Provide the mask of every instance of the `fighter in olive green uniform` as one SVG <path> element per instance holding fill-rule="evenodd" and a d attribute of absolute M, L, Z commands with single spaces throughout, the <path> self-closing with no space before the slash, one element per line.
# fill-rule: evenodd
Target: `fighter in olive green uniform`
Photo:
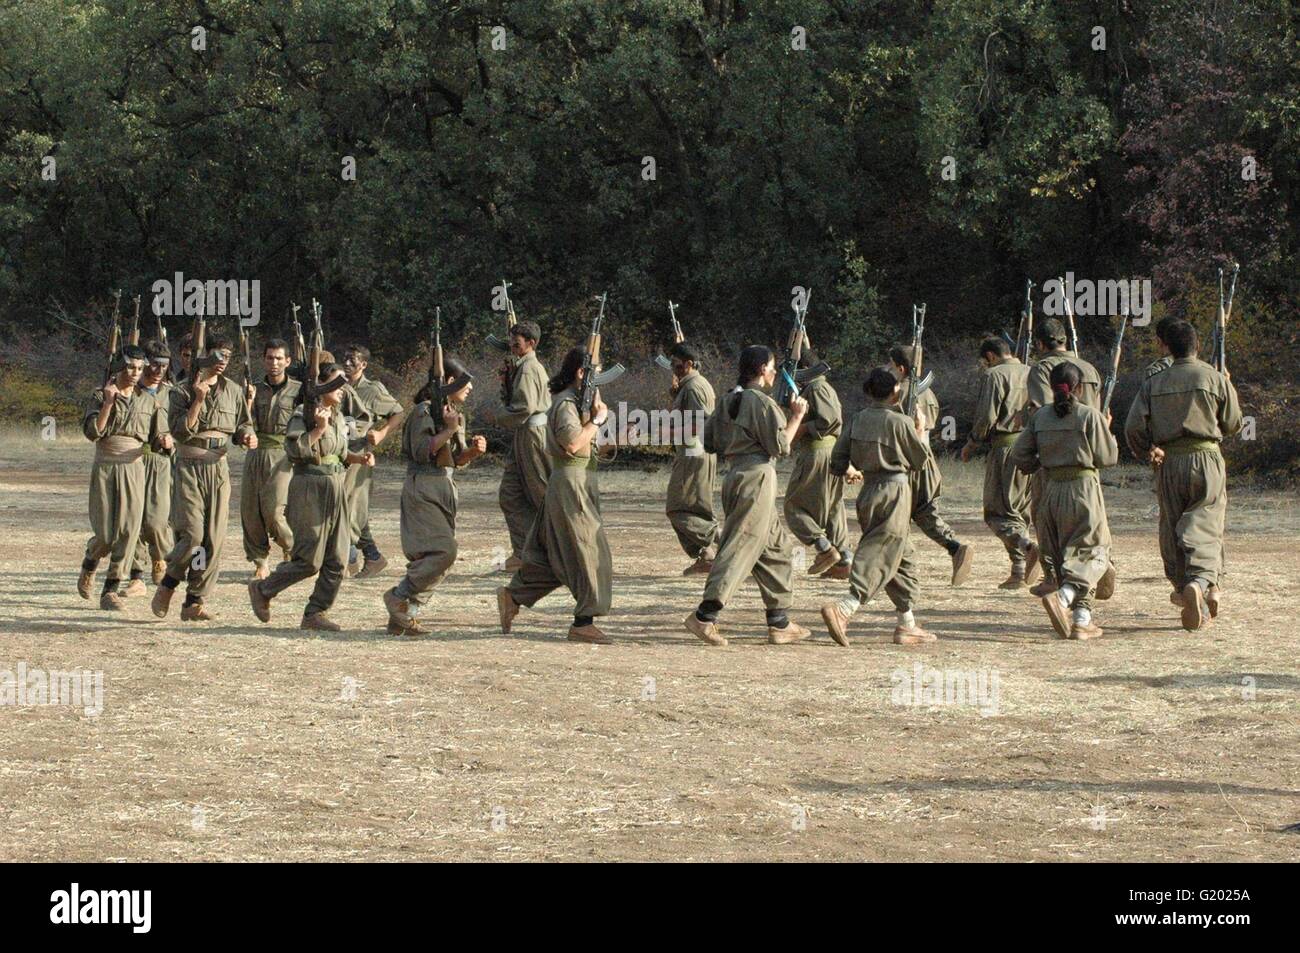
<path fill-rule="evenodd" d="M 99 605 L 104 609 L 120 610 L 125 602 L 117 588 L 130 572 L 145 503 L 145 482 L 144 447 L 151 444 L 160 450 L 170 446 L 162 414 L 154 397 L 137 386 L 147 358 L 142 348 L 129 345 L 114 355 L 111 370 L 114 376 L 87 404 L 82 420 L 83 434 L 97 444 L 89 491 L 89 516 L 93 534 L 87 544 L 78 583 L 78 593 L 88 600 L 99 560 L 107 556 L 111 558 Z"/>
<path fill-rule="evenodd" d="M 1156 464 L 1160 507 L 1160 547 L 1166 575 L 1180 599 L 1183 627 L 1193 632 L 1204 624 L 1207 604 L 1211 618 L 1218 615 L 1219 602 L 1218 584 L 1223 562 L 1223 535 L 1227 504 L 1226 475 L 1220 444 L 1225 438 L 1237 434 L 1244 424 L 1236 392 L 1228 377 L 1197 358 L 1198 339 L 1193 325 L 1182 321 L 1169 329 L 1166 345 L 1174 359 L 1168 369 L 1145 378 L 1131 407 L 1124 430 L 1127 442 L 1138 459 L 1150 459 Z"/>
<path fill-rule="evenodd" d="M 694 562 L 684 570 L 683 575 L 707 573 L 712 566 L 719 528 L 714 511 L 714 488 L 717 476 L 717 457 L 703 448 L 703 423 L 715 410 L 715 395 L 711 385 L 698 370 L 699 358 L 697 352 L 686 343 L 678 342 L 670 353 L 673 368 L 672 417 L 680 428 L 674 439 L 674 459 L 667 492 L 666 513 L 684 551 Z"/>
<path fill-rule="evenodd" d="M 521 552 L 521 565 L 507 586 L 498 589 L 498 607 L 503 632 L 510 632 L 511 622 L 521 607 L 530 607 L 561 585 L 569 589 L 575 599 L 574 621 L 568 632 L 569 640 L 605 644 L 610 641 L 594 623 L 594 618 L 609 614 L 612 594 L 612 557 L 602 521 L 596 466 L 596 436 L 607 417 L 608 410 L 597 394 L 589 421 L 582 421 L 578 404 L 586 347 L 577 347 L 567 354 L 559 374 L 548 385 L 557 392 L 547 416 L 546 447 L 553 467 L 542 504 Z"/>
<path fill-rule="evenodd" d="M 726 520 L 699 607 L 685 618 L 685 629 L 710 644 L 727 645 L 727 640 L 718 632 L 717 617 L 745 579 L 752 575 L 758 586 L 766 611 L 769 641 L 778 645 L 806 638 L 811 632 L 788 618 L 787 612 L 791 604 L 793 540 L 783 526 L 776 504 L 777 490 L 776 459 L 789 454 L 792 440 L 807 413 L 807 402 L 797 396 L 791 399 L 789 420 L 767 393 L 775 381 L 775 362 L 771 350 L 760 345 L 746 347 L 740 357 L 739 382 L 744 389 L 725 395 L 716 412 L 728 416 L 729 437 L 724 453 L 729 468 L 721 492 Z"/>
<path fill-rule="evenodd" d="M 363 376 L 371 356 L 369 350 L 361 346 L 351 345 L 345 349 L 343 365 L 351 387 L 368 413 L 369 420 L 355 418 L 349 428 L 349 451 L 364 454 L 377 447 L 400 422 L 403 408 L 382 383 Z M 371 493 L 373 484 L 373 467 L 349 467 L 347 474 L 348 505 L 351 522 L 351 545 L 355 546 L 364 563 L 356 574 L 358 578 L 374 577 L 386 567 L 387 562 L 374 541 L 369 522 Z"/>
<path fill-rule="evenodd" d="M 182 621 L 202 621 L 214 618 L 203 604 L 216 586 L 226 534 L 230 493 L 230 476 L 226 455 L 232 438 L 250 450 L 258 445 L 242 386 L 224 376 L 233 346 L 227 341 L 217 341 L 206 355 L 194 357 L 195 370 L 188 382 L 173 388 L 169 397 L 169 426 L 180 456 L 174 479 L 172 526 L 176 542 L 167 559 L 167 571 L 152 600 L 151 609 L 159 619 L 167 615 L 173 593 L 183 578 L 187 580 L 186 600 L 181 613 Z"/>
<path fill-rule="evenodd" d="M 293 536 L 285 515 L 292 469 L 285 447 L 288 425 L 299 399 L 301 383 L 286 375 L 290 361 L 286 342 L 272 338 L 263 349 L 267 374 L 256 386 L 250 411 L 259 445 L 245 457 L 241 489 L 240 510 L 245 555 L 255 566 L 255 579 L 266 579 L 270 572 L 267 562 L 272 541 L 279 546 L 285 559 L 289 559 L 293 544 Z"/>
<path fill-rule="evenodd" d="M 1028 534 L 1029 506 L 1028 478 L 1016 469 L 1009 454 L 1022 425 L 1022 413 L 1027 397 L 1026 385 L 1029 369 L 1010 353 L 1010 348 L 1002 338 L 987 338 L 980 345 L 980 360 L 986 369 L 982 375 L 969 438 L 961 453 L 961 459 L 968 462 L 980 444 L 989 444 L 983 489 L 983 518 L 990 529 L 1003 542 L 1011 562 L 1010 575 L 999 588 L 1017 589 L 1035 581 L 1039 570 L 1038 551 Z"/>
<path fill-rule="evenodd" d="M 325 615 L 337 598 L 349 545 L 350 523 L 344 469 L 350 466 L 373 467 L 374 455 L 368 451 L 353 453 L 348 451 L 347 425 L 337 410 L 342 397 L 343 371 L 336 363 L 321 367 L 319 389 L 311 427 L 306 422 L 302 403 L 289 421 L 284 448 L 292 469 L 286 515 L 294 538 L 291 560 L 280 563 L 267 579 L 248 582 L 250 602 L 259 621 L 270 621 L 270 601 L 286 589 L 315 575 L 317 579 L 301 620 L 301 629 L 339 632 L 342 628 Z"/>
<path fill-rule="evenodd" d="M 931 445 L 931 433 L 939 419 L 940 405 L 932 385 L 920 395 L 916 402 L 914 422 L 923 443 L 929 452 L 929 461 L 924 469 L 908 472 L 913 509 L 912 520 L 927 537 L 944 548 L 952 560 L 951 586 L 961 585 L 969 576 L 973 565 L 973 550 L 970 545 L 961 543 L 955 533 L 938 512 L 938 501 L 941 494 L 941 473 Z M 896 346 L 889 351 L 893 374 L 900 381 L 899 410 L 906 409 L 911 389 L 911 370 L 915 350 L 910 346 Z"/>
<path fill-rule="evenodd" d="M 504 411 L 497 419 L 498 426 L 513 431 L 511 451 L 504 468 L 499 490 L 498 501 L 506 521 L 510 538 L 511 554 L 503 568 L 513 571 L 519 568 L 522 548 L 542 503 L 552 468 L 552 459 L 547 450 L 546 432 L 547 414 L 552 402 L 547 373 L 534 350 L 540 339 L 540 328 L 532 321 L 522 321 L 512 326 L 509 336 L 511 355 L 507 360 L 502 382 Z"/>
<path fill-rule="evenodd" d="M 148 570 L 155 585 L 161 582 L 166 570 L 165 559 L 175 544 L 170 523 L 175 453 L 169 436 L 166 450 L 155 450 L 152 444 L 146 445 L 144 455 L 145 483 L 143 515 L 127 592 L 131 594 L 144 593 L 143 576 Z M 159 406 L 163 432 L 167 431 L 167 415 L 171 391 L 174 385 L 166 379 L 171 358 L 165 345 L 151 340 L 144 345 L 149 362 L 138 386 L 142 390 L 153 395 Z"/>
<path fill-rule="evenodd" d="M 896 609 L 897 622 L 893 637 L 898 645 L 934 641 L 936 637 L 918 626 L 912 613 L 919 590 L 910 538 L 912 506 L 909 472 L 925 469 L 929 452 L 917 433 L 914 422 L 898 411 L 898 382 L 888 369 L 876 368 L 868 377 L 865 388 L 870 402 L 840 435 L 832 454 L 832 470 L 843 475 L 854 469 L 862 474 L 863 483 L 856 505 L 861 534 L 853 559 L 848 598 L 822 605 L 822 617 L 833 639 L 841 645 L 848 646 L 847 628 L 854 613 L 884 588 Z"/>
<path fill-rule="evenodd" d="M 1057 362 L 1049 380 L 1055 400 L 1034 412 L 1012 449 L 1012 460 L 1020 471 L 1031 474 L 1042 471 L 1045 479 L 1038 510 L 1038 544 L 1054 573 L 1056 588 L 1040 597 L 1057 634 L 1060 638 L 1087 639 L 1100 637 L 1102 630 L 1091 621 L 1092 593 L 1108 570 L 1111 540 L 1099 475 L 1099 469 L 1117 464 L 1118 448 L 1107 416 L 1076 398 L 1081 390 L 1082 369 L 1071 362 Z M 1066 614 L 1073 608 L 1072 621 Z"/>
<path fill-rule="evenodd" d="M 390 634 L 423 635 L 430 631 L 419 624 L 417 617 L 433 589 L 457 559 L 456 524 L 458 501 L 454 472 L 486 451 L 485 437 L 467 438 L 463 406 L 473 389 L 472 377 L 460 362 L 448 356 L 444 364 L 445 377 L 442 385 L 458 389 L 444 397 L 434 392 L 435 403 L 429 400 L 433 382 L 416 396 L 418 402 L 405 421 L 400 443 L 408 465 L 401 498 L 400 521 L 402 547 L 408 561 L 405 577 L 384 595 Z"/>
<path fill-rule="evenodd" d="M 807 572 L 811 575 L 826 575 L 832 578 L 848 578 L 850 559 L 847 523 L 843 505 L 844 479 L 831 471 L 831 452 L 842 428 L 842 410 L 838 396 L 826 377 L 818 377 L 809 382 L 799 394 L 809 405 L 792 443 L 793 466 L 787 487 L 783 513 L 791 532 L 802 545 L 815 547 L 816 555 Z M 818 364 L 815 352 L 805 348 L 799 362 L 803 368 Z"/>

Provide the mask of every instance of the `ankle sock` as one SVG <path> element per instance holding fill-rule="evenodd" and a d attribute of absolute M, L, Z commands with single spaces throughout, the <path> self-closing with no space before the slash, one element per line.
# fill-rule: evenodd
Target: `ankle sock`
<path fill-rule="evenodd" d="M 766 620 L 769 628 L 783 629 L 789 626 L 789 622 L 786 610 L 782 609 L 776 610 L 766 610 Z"/>
<path fill-rule="evenodd" d="M 896 612 L 898 626 L 908 628 L 915 626 L 915 618 L 912 610 L 908 609 L 903 611 Z"/>
<path fill-rule="evenodd" d="M 851 595 L 838 601 L 839 608 L 847 615 L 851 617 L 859 609 L 861 604 L 860 600 Z"/>
<path fill-rule="evenodd" d="M 831 545 L 829 541 L 826 537 L 822 536 L 814 540 L 813 545 L 818 553 L 823 553 L 831 549 Z"/>
<path fill-rule="evenodd" d="M 575 628 L 579 628 L 592 625 L 594 622 L 594 617 L 589 615 L 585 616 L 577 616 L 575 615 L 573 624 Z"/>

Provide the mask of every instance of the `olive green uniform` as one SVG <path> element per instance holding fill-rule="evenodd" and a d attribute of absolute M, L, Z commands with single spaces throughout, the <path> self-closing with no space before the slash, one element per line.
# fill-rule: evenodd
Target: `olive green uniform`
<path fill-rule="evenodd" d="M 187 579 L 187 597 L 202 602 L 216 587 L 227 528 L 230 493 L 230 475 L 226 457 L 233 434 L 241 438 L 254 432 L 243 386 L 221 375 L 206 394 L 195 427 L 189 428 L 187 415 L 194 396 L 192 381 L 175 387 L 169 395 L 169 427 L 177 445 L 178 463 L 174 477 L 172 519 L 175 544 L 167 558 L 167 576 L 173 583 Z"/>
<path fill-rule="evenodd" d="M 175 543 L 171 527 L 171 508 L 175 462 L 175 451 L 164 451 L 150 443 L 145 445 L 143 458 L 145 475 L 143 514 L 132 569 L 132 575 L 142 575 L 150 570 L 153 560 L 165 560 Z M 158 405 L 160 435 L 167 432 L 167 416 L 170 392 L 175 385 L 162 380 L 152 394 Z M 151 393 L 138 385 L 146 393 Z"/>
<path fill-rule="evenodd" d="M 284 448 L 288 425 L 299 399 L 301 383 L 287 377 L 278 388 L 265 379 L 257 383 L 251 414 L 259 446 L 246 455 L 242 479 L 240 505 L 244 549 L 247 559 L 255 562 L 268 559 L 272 540 L 285 551 L 292 550 L 293 536 L 285 515 L 291 476 L 291 464 Z"/>
<path fill-rule="evenodd" d="M 563 448 L 577 437 L 583 427 L 574 390 L 569 388 L 556 395 L 546 418 L 546 448 L 552 467 L 543 500 L 520 554 L 522 564 L 507 585 L 515 605 L 531 606 L 559 586 L 567 587 L 576 600 L 575 618 L 585 619 L 609 614 L 612 594 L 612 556 L 603 525 L 593 440 L 579 455 L 570 454 Z"/>
<path fill-rule="evenodd" d="M 371 429 L 380 428 L 392 417 L 402 412 L 402 406 L 381 382 L 363 377 L 355 384 L 349 385 L 359 400 L 364 413 L 352 415 L 355 426 L 348 426 L 350 447 L 353 452 L 364 453 L 371 449 L 366 438 Z M 356 545 L 370 560 L 378 557 L 369 523 L 370 500 L 373 483 L 373 468 L 369 466 L 348 467 L 346 476 L 349 517 L 351 522 L 350 545 Z"/>
<path fill-rule="evenodd" d="M 106 582 L 114 583 L 128 578 L 135 553 L 146 497 L 145 447 L 153 444 L 166 432 L 164 416 L 154 396 L 137 386 L 129 396 L 118 394 L 103 430 L 97 426 L 103 399 L 103 390 L 96 391 L 87 404 L 82 419 L 83 434 L 96 445 L 89 490 L 89 516 L 92 533 L 85 550 L 83 569 L 92 570 L 105 555 L 110 559 Z"/>
<path fill-rule="evenodd" d="M 982 373 L 970 439 L 975 444 L 988 443 L 990 448 L 986 462 L 983 490 L 983 519 L 992 532 L 1003 542 L 1011 561 L 1013 574 L 1023 576 L 1025 571 L 1025 550 L 1029 543 L 1028 522 L 1030 514 L 1028 478 L 1015 467 L 1009 454 L 1021 428 L 1021 415 L 1027 399 L 1028 367 L 1013 356 L 988 368 Z"/>
<path fill-rule="evenodd" d="M 912 520 L 927 537 L 944 548 L 951 556 L 961 545 L 954 532 L 938 512 L 937 506 L 941 491 L 941 473 L 931 445 L 931 432 L 937 425 L 940 412 L 940 404 L 931 387 L 918 397 L 915 413 L 921 427 L 921 439 L 928 452 L 928 462 L 922 470 L 908 470 L 913 511 Z M 910 377 L 904 377 L 900 384 L 898 408 L 906 407 L 911 385 Z"/>
<path fill-rule="evenodd" d="M 401 448 L 407 467 L 400 503 L 400 524 L 402 549 L 408 561 L 406 575 L 396 588 L 399 597 L 408 602 L 412 613 L 427 602 L 428 595 L 455 562 L 457 555 L 456 525 L 458 496 L 455 478 L 456 459 L 468 448 L 464 415 L 455 434 L 433 455 L 430 450 L 433 439 L 443 428 L 440 406 L 436 417 L 431 401 L 423 401 L 413 409 L 403 425 Z"/>
<path fill-rule="evenodd" d="M 1164 449 L 1164 460 L 1157 470 L 1157 495 L 1160 506 L 1160 548 L 1166 576 L 1178 590 L 1195 581 L 1203 589 L 1218 585 L 1223 566 L 1223 535 L 1227 504 L 1225 467 L 1219 444 L 1240 431 L 1243 421 L 1235 388 L 1225 376 L 1206 363 L 1194 357 L 1174 359 L 1168 368 L 1145 379 L 1130 409 L 1124 432 L 1131 450 L 1141 459 L 1146 459 L 1153 445 Z"/>
<path fill-rule="evenodd" d="M 497 423 L 504 428 L 513 428 L 511 451 L 504 468 L 498 498 L 509 532 L 512 555 L 521 556 L 522 548 L 543 501 L 553 465 L 551 456 L 547 451 L 547 421 L 551 401 L 546 370 L 533 351 L 514 361 L 506 383 L 509 400 Z"/>
<path fill-rule="evenodd" d="M 733 596 L 743 581 L 752 574 L 769 615 L 783 612 L 791 606 L 793 540 L 784 527 L 776 503 L 778 487 L 775 460 L 790 454 L 791 446 L 784 430 L 787 418 L 772 398 L 754 386 L 723 397 L 714 416 L 725 415 L 728 438 L 724 453 L 728 469 L 722 488 L 722 503 L 726 517 L 715 558 L 706 583 L 701 608 L 715 615 Z"/>
<path fill-rule="evenodd" d="M 1077 594 L 1071 605 L 1077 609 L 1091 609 L 1091 594 L 1110 564 L 1111 539 L 1098 471 L 1118 463 L 1118 445 L 1104 418 L 1097 409 L 1075 400 L 1062 418 L 1050 404 L 1035 411 L 1011 450 L 1012 461 L 1022 473 L 1043 473 L 1044 483 L 1039 502 L 1037 525 L 1039 550 L 1051 567 L 1058 587 L 1070 585 Z"/>
<path fill-rule="evenodd" d="M 929 451 L 917 434 L 913 422 L 893 406 L 870 398 L 867 407 L 857 413 L 840 435 L 832 451 L 832 471 L 843 476 L 851 464 L 864 474 L 863 484 L 855 504 L 861 533 L 850 569 L 850 595 L 864 605 L 883 588 L 899 613 L 913 609 L 919 589 L 909 532 L 912 510 L 910 472 L 925 469 Z"/>
<path fill-rule="evenodd" d="M 269 577 L 255 584 L 268 600 L 290 587 L 316 574 L 317 578 L 303 616 L 325 612 L 334 604 L 341 584 L 349 546 L 350 525 L 346 487 L 347 423 L 336 410 L 317 444 L 310 442 L 310 429 L 303 418 L 303 409 L 300 404 L 288 424 L 284 449 L 292 470 L 286 515 L 294 539 L 291 559 L 278 565 Z"/>
<path fill-rule="evenodd" d="M 793 465 L 784 501 L 784 515 L 791 532 L 804 546 L 812 545 L 823 538 L 840 553 L 841 559 L 848 561 L 848 530 L 843 504 L 844 476 L 833 474 L 830 467 L 831 453 L 842 428 L 842 411 L 839 399 L 832 385 L 822 376 L 808 383 L 800 394 L 809 404 L 802 425 L 803 433 L 797 436 L 792 446 Z"/>
<path fill-rule="evenodd" d="M 693 371 L 679 382 L 671 407 L 673 418 L 682 429 L 674 445 L 674 459 L 667 492 L 666 513 L 686 556 L 697 559 L 714 545 L 719 529 L 714 510 L 714 491 L 717 475 L 717 457 L 706 451 L 702 442 L 703 433 L 699 423 L 713 413 L 715 408 L 715 395 L 711 385 L 698 371 Z"/>

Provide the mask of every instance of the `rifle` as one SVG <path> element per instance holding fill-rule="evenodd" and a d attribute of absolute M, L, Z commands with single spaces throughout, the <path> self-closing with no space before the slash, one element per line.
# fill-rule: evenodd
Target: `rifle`
<path fill-rule="evenodd" d="M 621 362 L 608 369 L 597 370 L 601 363 L 601 327 L 607 300 L 607 293 L 603 293 L 595 298 L 600 301 L 600 306 L 587 341 L 586 352 L 582 366 L 584 373 L 578 396 L 578 405 L 581 418 L 590 420 L 592 408 L 599 387 L 620 377 L 626 371 Z"/>
<path fill-rule="evenodd" d="M 111 318 L 111 325 L 109 335 L 109 341 L 106 379 L 111 378 L 113 373 L 112 369 L 116 355 L 121 346 L 122 328 L 120 320 L 120 301 L 122 292 L 119 290 L 115 292 L 115 303 Z"/>
<path fill-rule="evenodd" d="M 926 304 L 922 303 L 919 308 L 913 304 L 913 317 L 912 358 L 909 373 L 909 386 L 905 409 L 907 416 L 914 419 L 917 402 L 920 394 L 930 389 L 933 383 L 933 373 L 929 371 L 923 379 L 921 373 L 923 358 L 923 346 L 922 341 L 925 322 Z"/>
<path fill-rule="evenodd" d="M 314 325 L 307 351 L 301 390 L 304 425 L 309 433 L 315 426 L 315 416 L 319 398 L 324 391 L 320 388 L 319 379 L 321 361 L 320 356 L 323 349 L 323 331 L 321 325 L 321 307 L 314 297 L 311 304 L 314 320 Z M 315 457 L 318 464 L 321 458 L 319 443 L 315 447 Z M 297 326 L 295 304 L 294 309 L 294 321 Z M 300 334 L 300 327 L 295 329 Z"/>
<path fill-rule="evenodd" d="M 810 347 L 806 326 L 806 314 L 811 298 L 811 289 L 806 294 L 801 307 L 795 306 L 795 315 L 779 369 L 773 395 L 779 406 L 788 407 L 792 398 L 798 395 L 802 387 L 829 372 L 830 367 L 824 360 L 811 367 L 799 368 L 798 364 L 805 346 Z"/>
<path fill-rule="evenodd" d="M 473 375 L 466 370 L 453 379 L 450 383 L 446 382 L 446 374 L 444 353 L 440 339 L 440 306 L 435 306 L 435 323 L 430 338 L 431 357 L 428 380 L 417 400 L 426 399 L 430 402 L 430 414 L 434 419 L 435 430 L 442 427 L 442 411 L 451 405 L 450 397 L 464 388 L 466 384 L 473 380 Z M 454 464 L 449 444 L 444 444 L 438 453 L 439 465 L 449 466 Z"/>
<path fill-rule="evenodd" d="M 680 323 L 676 318 L 675 311 L 679 305 L 674 303 L 669 299 L 668 306 L 670 313 L 670 319 L 674 343 L 681 343 L 684 339 L 684 335 Z M 671 370 L 672 366 L 671 360 L 661 354 L 655 356 L 655 361 L 657 365 L 664 369 Z"/>
<path fill-rule="evenodd" d="M 134 314 L 131 331 L 128 340 L 129 345 L 139 346 L 140 334 L 140 315 L 141 295 L 136 295 L 134 299 Z"/>
<path fill-rule="evenodd" d="M 1033 324 L 1034 319 L 1032 299 L 1033 279 L 1026 279 L 1025 308 L 1022 318 L 1021 328 L 1014 345 L 1014 356 L 1028 365 L 1032 348 Z"/>
<path fill-rule="evenodd" d="M 293 331 L 292 347 L 293 351 L 292 357 L 301 374 L 306 362 L 306 347 L 302 327 L 298 319 L 299 306 L 295 303 L 291 303 L 291 315 Z"/>
<path fill-rule="evenodd" d="M 1239 270 L 1239 263 L 1234 263 L 1231 283 L 1225 308 L 1223 286 L 1224 272 L 1222 267 L 1218 268 L 1219 286 L 1219 305 L 1218 316 L 1212 335 L 1213 365 L 1220 373 L 1226 372 L 1226 330 L 1231 311 L 1237 277 Z"/>
<path fill-rule="evenodd" d="M 250 341 L 251 333 L 246 328 L 240 327 L 240 338 L 245 385 L 253 384 L 253 377 L 251 365 L 250 348 Z"/>
<path fill-rule="evenodd" d="M 160 314 L 155 311 L 156 329 L 156 338 L 164 347 L 168 347 L 168 342 L 167 333 Z"/>
<path fill-rule="evenodd" d="M 203 366 L 202 359 L 205 355 L 206 347 L 206 313 L 204 308 L 200 308 L 192 323 L 191 336 L 191 359 L 189 376 L 186 382 L 192 382 L 198 378 L 198 372 Z"/>
<path fill-rule="evenodd" d="M 500 351 L 508 353 L 510 349 L 510 332 L 518 321 L 508 293 L 509 283 L 503 277 L 502 282 L 502 288 L 505 299 L 506 309 L 506 336 L 504 340 L 500 339 L 496 335 L 489 333 L 485 339 L 490 346 Z"/>
<path fill-rule="evenodd" d="M 1122 342 L 1129 317 L 1129 308 L 1126 301 L 1122 314 L 1121 325 L 1112 345 L 1108 362 L 1109 366 L 1102 385 L 1101 411 L 1104 416 L 1109 409 L 1114 390 L 1117 382 L 1121 357 Z"/>
<path fill-rule="evenodd" d="M 1067 349 L 1072 356 L 1078 357 L 1078 344 L 1074 313 L 1069 296 L 1066 292 L 1066 287 L 1062 276 L 1059 280 L 1068 320 Z"/>

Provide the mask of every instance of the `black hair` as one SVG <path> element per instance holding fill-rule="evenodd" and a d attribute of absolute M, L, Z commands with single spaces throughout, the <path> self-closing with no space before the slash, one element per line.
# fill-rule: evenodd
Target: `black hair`
<path fill-rule="evenodd" d="M 874 399 L 883 401 L 888 399 L 895 391 L 899 383 L 892 371 L 883 367 L 877 367 L 870 372 L 864 382 L 863 389 L 866 394 Z"/>
<path fill-rule="evenodd" d="M 344 348 L 343 353 L 344 357 L 354 354 L 361 358 L 360 359 L 368 364 L 371 359 L 371 353 L 369 349 L 362 345 L 356 344 L 349 344 Z"/>
<path fill-rule="evenodd" d="M 1048 347 L 1064 345 L 1067 339 L 1065 328 L 1062 322 L 1055 318 L 1048 318 L 1035 326 L 1034 333 L 1034 340 Z"/>
<path fill-rule="evenodd" d="M 909 346 L 896 345 L 889 350 L 889 358 L 892 363 L 903 368 L 905 374 L 910 374 L 912 366 L 912 348 Z"/>
<path fill-rule="evenodd" d="M 1070 413 L 1075 403 L 1073 392 L 1080 384 L 1082 377 L 1080 367 L 1071 361 L 1065 360 L 1055 365 L 1051 370 L 1049 379 L 1052 389 L 1054 411 L 1058 417 L 1063 417 Z"/>
<path fill-rule="evenodd" d="M 170 352 L 166 345 L 157 340 L 151 339 L 144 344 L 144 349 L 147 356 L 150 360 L 164 357 L 170 359 Z"/>
<path fill-rule="evenodd" d="M 1166 315 L 1156 324 L 1155 331 L 1157 338 L 1166 344 L 1169 343 L 1168 333 L 1172 327 L 1182 319 L 1171 315 Z"/>
<path fill-rule="evenodd" d="M 207 352 L 220 349 L 229 352 L 233 355 L 234 347 L 232 339 L 224 337 L 217 337 L 207 342 Z"/>
<path fill-rule="evenodd" d="M 769 361 L 773 360 L 774 352 L 768 347 L 764 345 L 749 345 L 742 350 L 739 357 L 737 385 L 743 387 L 760 374 Z"/>
<path fill-rule="evenodd" d="M 340 373 L 344 372 L 344 368 L 340 364 L 333 362 L 321 364 L 317 380 L 318 383 L 324 383 L 334 376 L 335 373 Z"/>
<path fill-rule="evenodd" d="M 1004 338 L 991 336 L 982 341 L 979 347 L 979 353 L 981 357 L 991 355 L 995 355 L 999 357 L 1005 357 L 1010 354 L 1011 347 Z"/>
<path fill-rule="evenodd" d="M 121 348 L 120 352 L 123 360 L 132 360 L 147 361 L 148 357 L 146 350 L 138 345 L 127 344 Z"/>
<path fill-rule="evenodd" d="M 567 352 L 559 370 L 550 380 L 548 384 L 549 390 L 554 394 L 563 391 L 574 383 L 578 370 L 582 367 L 587 355 L 587 350 L 584 344 L 572 348 Z"/>
<path fill-rule="evenodd" d="M 540 340 L 540 327 L 535 322 L 529 321 L 519 321 L 509 329 L 509 335 L 521 337 L 535 344 Z"/>
<path fill-rule="evenodd" d="M 1185 358 L 1196 352 L 1199 347 L 1199 340 L 1195 326 L 1186 321 L 1180 321 L 1167 328 L 1165 342 L 1174 358 L 1179 359 Z"/>
<path fill-rule="evenodd" d="M 701 363 L 698 351 L 690 345 L 685 342 L 678 342 L 673 345 L 669 352 L 669 357 L 692 362 L 698 367 Z"/>
<path fill-rule="evenodd" d="M 266 341 L 263 348 L 263 356 L 268 351 L 277 349 L 285 351 L 287 357 L 290 355 L 290 350 L 286 340 L 279 338 L 271 338 Z"/>
<path fill-rule="evenodd" d="M 806 368 L 814 366 L 819 362 L 819 358 L 815 350 L 810 347 L 805 346 L 802 350 L 798 361 L 797 366 L 801 368 Z"/>

